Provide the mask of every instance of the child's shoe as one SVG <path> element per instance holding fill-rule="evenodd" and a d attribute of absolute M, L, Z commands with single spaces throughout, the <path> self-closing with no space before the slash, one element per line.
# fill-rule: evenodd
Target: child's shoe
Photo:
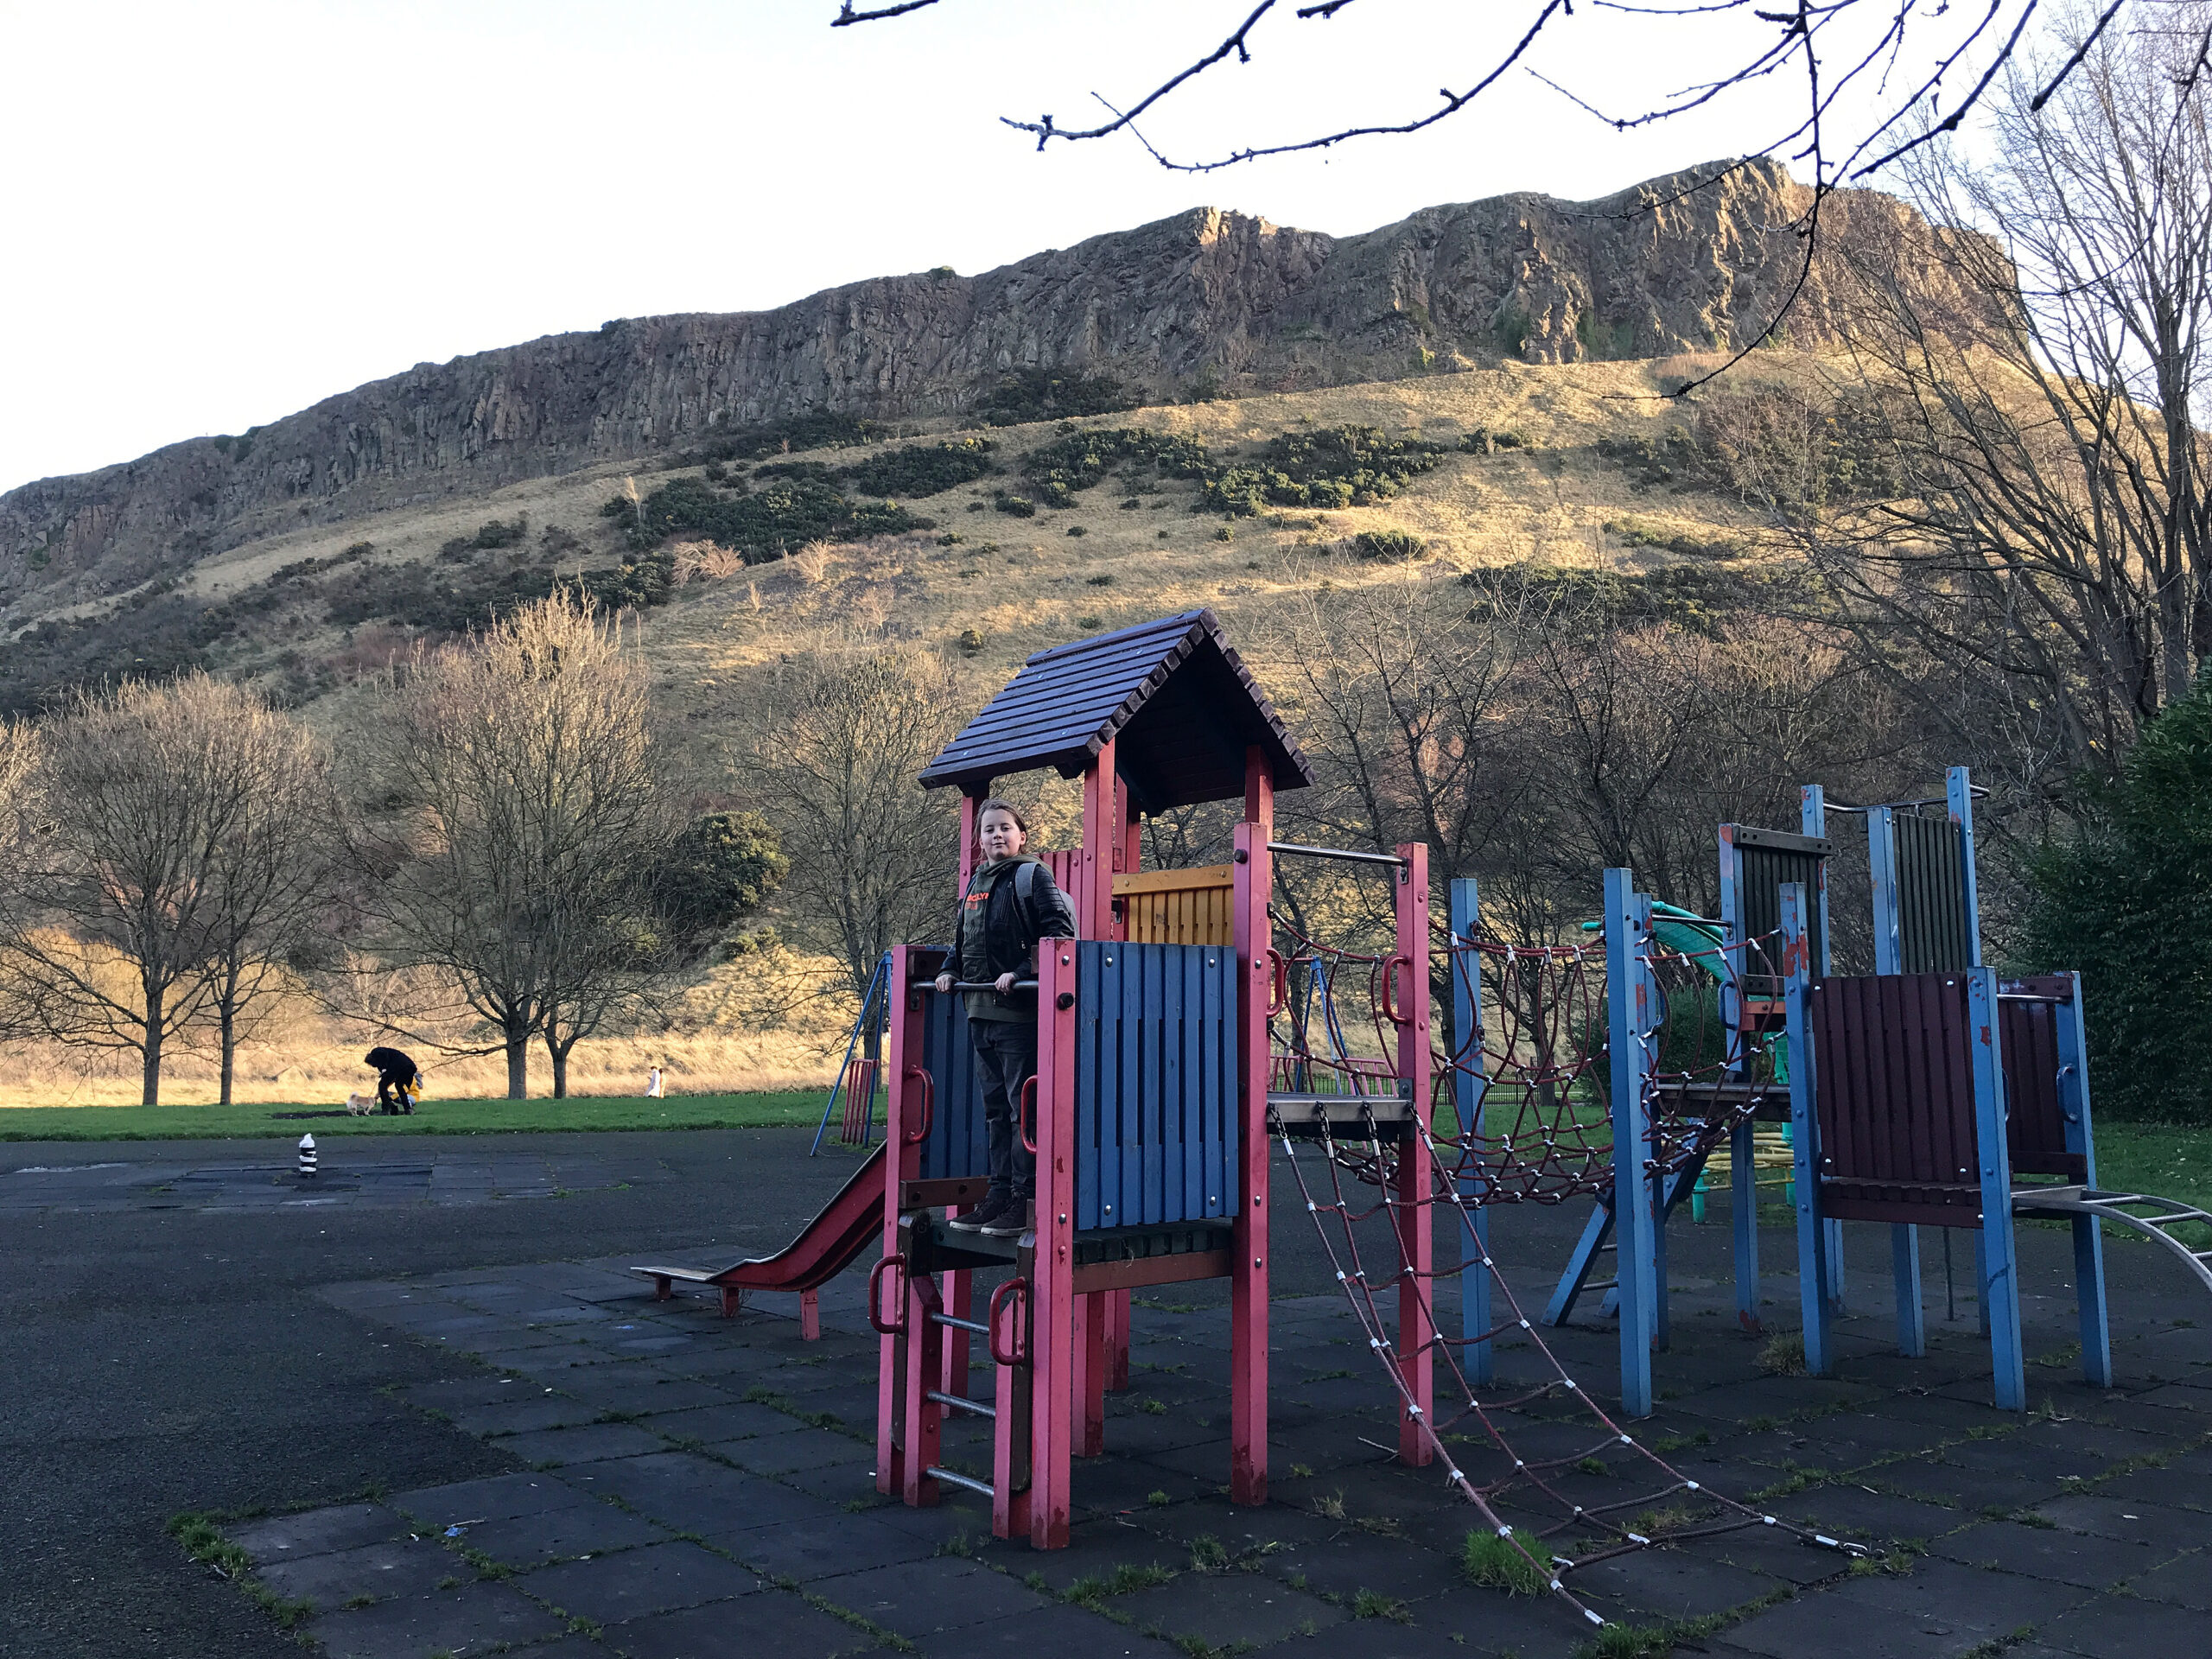
<path fill-rule="evenodd" d="M 1001 1215 L 1014 1200 L 1010 1192 L 990 1190 L 979 1205 L 963 1215 L 949 1218 L 946 1224 L 949 1230 L 965 1232 L 988 1231 L 988 1225 Z"/>
<path fill-rule="evenodd" d="M 984 1236 L 1001 1239 L 1018 1238 L 1033 1228 L 1033 1200 L 1010 1195 L 1003 1207 L 989 1215 L 979 1230 Z"/>

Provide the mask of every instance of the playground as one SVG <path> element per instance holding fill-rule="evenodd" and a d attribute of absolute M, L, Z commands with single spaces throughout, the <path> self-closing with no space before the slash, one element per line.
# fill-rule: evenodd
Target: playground
<path fill-rule="evenodd" d="M 944 946 L 894 947 L 849 1042 L 839 1081 L 784 1189 L 820 1200 L 804 1225 L 661 1252 L 651 1239 L 549 1267 L 348 1276 L 317 1294 L 353 1317 L 479 1363 L 404 1395 L 522 1461 L 517 1473 L 271 1518 L 180 1522 L 183 1541 L 337 1653 L 458 1652 L 496 1641 L 711 1653 L 731 1618 L 785 1630 L 779 1649 L 1066 1644 L 1071 1652 L 1229 1652 L 1315 1638 L 1333 1653 L 1962 1652 L 2113 1652 L 2119 1596 L 2135 1644 L 2170 1611 L 2176 1637 L 2204 1616 L 2211 1217 L 2185 1200 L 2100 1184 L 2083 985 L 2062 965 L 2011 979 L 1982 961 L 1971 779 L 1960 768 L 1917 798 L 1853 805 L 1805 785 L 1796 827 L 1717 824 L 1718 915 L 1657 903 L 1628 868 L 1593 872 L 1595 915 L 1533 939 L 1496 928 L 1473 879 L 1432 883 L 1427 846 L 1351 849 L 1278 839 L 1275 798 L 1313 781 L 1302 752 L 1207 611 L 1040 652 L 921 774 L 963 801 L 959 891 L 979 861 L 976 820 L 996 781 L 1047 766 L 1083 783 L 1082 842 L 1050 858 L 1075 924 L 1033 957 L 1039 1048 L 1012 1127 L 1036 1159 L 1032 1220 L 978 1234 L 952 1224 L 985 1198 L 986 1109 Z M 1219 865 L 1144 869 L 1141 818 L 1221 802 L 1242 805 Z M 1868 868 L 1873 973 L 1834 971 L 1828 871 L 1847 856 Z M 264 1206 L 396 1203 L 404 1170 L 313 1185 Z M 575 1188 L 438 1181 L 426 1186 L 485 1204 Z M 252 1209 L 250 1177 L 194 1188 L 218 1214 Z M 143 1205 L 146 1181 L 94 1179 L 87 1206 Z"/>

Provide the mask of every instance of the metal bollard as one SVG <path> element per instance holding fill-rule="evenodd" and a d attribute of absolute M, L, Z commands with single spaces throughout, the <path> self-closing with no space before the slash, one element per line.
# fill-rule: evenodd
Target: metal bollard
<path fill-rule="evenodd" d="M 318 1173 L 318 1156 L 313 1134 L 303 1135 L 298 1144 L 298 1156 L 297 1174 L 303 1179 L 315 1178 Z"/>

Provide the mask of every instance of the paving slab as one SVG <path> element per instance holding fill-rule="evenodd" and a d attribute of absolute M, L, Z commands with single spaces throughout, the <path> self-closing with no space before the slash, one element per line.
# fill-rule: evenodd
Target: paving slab
<path fill-rule="evenodd" d="M 2209 1652 L 2206 1617 L 2202 1611 L 2131 1596 L 2100 1596 L 2036 1626 L 2037 1641 L 2082 1659 L 2175 1659 Z"/>
<path fill-rule="evenodd" d="M 257 1570 L 260 1580 L 283 1599 L 307 1601 L 323 1611 L 354 1602 L 424 1594 L 449 1579 L 474 1580 L 475 1573 L 458 1555 L 430 1540 L 400 1540 L 270 1562 Z"/>
<path fill-rule="evenodd" d="M 617 1653 L 627 1659 L 726 1659 L 734 1653 L 758 1654 L 780 1659 L 842 1659 L 842 1656 L 880 1650 L 874 1638 L 849 1624 L 811 1606 L 794 1593 L 771 1588 L 743 1598 L 624 1621 L 602 1630 L 601 1653 Z"/>
<path fill-rule="evenodd" d="M 938 1547 L 931 1541 L 868 1515 L 838 1513 L 830 1519 L 781 1522 L 741 1531 L 717 1529 L 702 1532 L 716 1545 L 766 1575 L 804 1582 L 934 1556 Z"/>
<path fill-rule="evenodd" d="M 575 1505 L 588 1500 L 575 1488 L 545 1473 L 518 1473 L 486 1478 L 401 1493 L 391 1500 L 391 1507 L 433 1528 L 537 1513 Z"/>
<path fill-rule="evenodd" d="M 1988 1566 L 2089 1588 L 2106 1588 L 2138 1576 L 2172 1558 L 2175 1549 L 2107 1537 L 2088 1535 L 2054 1527 L 2034 1528 L 2007 1521 L 1987 1521 L 1955 1531 L 1935 1541 L 1930 1551 L 1940 1557 L 1971 1566 Z"/>
<path fill-rule="evenodd" d="M 2113 1495 L 2100 1487 L 2042 1503 L 2033 1511 L 2065 1530 L 2178 1549 L 2201 1549 L 2212 1546 L 2212 1514 L 2176 1509 Z"/>
<path fill-rule="evenodd" d="M 302 1627 L 333 1659 L 429 1659 L 431 1655 L 481 1652 L 502 1643 L 522 1645 L 563 1633 L 565 1624 L 506 1584 L 477 1582 L 453 1591 L 379 1602 L 364 1608 L 328 1612 L 310 1620 Z"/>
<path fill-rule="evenodd" d="M 413 1529 L 406 1519 L 387 1506 L 364 1503 L 311 1510 L 243 1523 L 224 1529 L 229 1540 L 243 1548 L 257 1565 L 403 1540 Z"/>
<path fill-rule="evenodd" d="M 887 1565 L 815 1580 L 809 1586 L 810 1593 L 908 1639 L 918 1640 L 991 1621 L 1035 1613 L 1056 1605 L 1052 1599 L 1031 1590 L 1009 1575 L 956 1557 L 938 1557 Z"/>
<path fill-rule="evenodd" d="M 663 1541 L 670 1536 L 668 1530 L 645 1519 L 606 1503 L 587 1503 L 537 1514 L 488 1521 L 467 1528 L 461 1537 L 467 1546 L 502 1564 L 524 1568 Z"/>
<path fill-rule="evenodd" d="M 501 1448 L 535 1467 L 555 1467 L 643 1455 L 665 1449 L 666 1442 L 649 1431 L 626 1422 L 603 1422 L 503 1436 L 498 1442 Z"/>
<path fill-rule="evenodd" d="M 675 1541 L 549 1566 L 524 1574 L 514 1582 L 523 1592 L 571 1617 L 581 1617 L 605 1624 L 752 1594 L 765 1586 L 758 1575 L 691 1542 Z"/>
<path fill-rule="evenodd" d="M 1343 1623 L 1350 1615 L 1345 1608 L 1264 1575 L 1232 1572 L 1224 1573 L 1185 1573 L 1168 1583 L 1106 1599 L 1103 1605 L 1141 1630 L 1183 1643 L 1195 1640 L 1217 1647 L 1243 1641 L 1262 1647 L 1294 1636 L 1310 1635 Z"/>

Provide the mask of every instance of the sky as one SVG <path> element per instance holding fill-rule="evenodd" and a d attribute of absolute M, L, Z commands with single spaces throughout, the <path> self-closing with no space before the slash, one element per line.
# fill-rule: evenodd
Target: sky
<path fill-rule="evenodd" d="M 1802 87 L 1772 79 L 1699 114 L 1624 136 L 1517 68 L 1461 113 L 1415 137 L 1376 138 L 1197 176 L 1164 171 L 1129 137 L 1038 149 L 998 118 L 1081 119 L 1133 99 L 1215 45 L 1252 9 L 1249 0 L 949 0 L 897 21 L 832 29 L 836 0 L 289 0 L 143 4 L 0 0 L 0 487 L 124 461 L 185 437 L 239 431 L 408 367 L 631 315 L 766 308 L 844 281 L 949 264 L 967 274 L 1206 203 L 1342 235 L 1389 223 L 1420 207 L 1528 188 L 1581 200 L 1716 157 L 1761 149 L 1792 121 Z M 1327 20 L 1268 19 L 1249 64 L 1224 63 L 1145 122 L 1146 137 L 1176 155 L 1205 155 L 1433 109 L 1440 84 L 1465 88 L 1493 66 L 1535 16 L 1541 0 L 1370 0 Z M 1766 35 L 1738 18 L 1665 22 L 1584 6 L 1548 32 L 1527 62 L 1601 107 L 1632 112 Z"/>

